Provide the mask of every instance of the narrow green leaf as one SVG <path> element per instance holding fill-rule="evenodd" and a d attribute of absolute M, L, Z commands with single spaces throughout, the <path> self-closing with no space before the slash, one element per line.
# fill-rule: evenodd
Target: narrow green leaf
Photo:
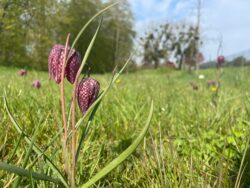
<path fill-rule="evenodd" d="M 71 46 L 72 50 L 79 39 L 82 34 L 91 22 L 96 18 L 102 14 L 106 11 L 113 7 L 114 6 L 118 4 L 118 2 L 114 3 L 108 6 L 101 10 L 92 17 L 82 28 L 79 32 L 78 34 L 74 40 L 72 44 L 72 48 Z"/>
<path fill-rule="evenodd" d="M 95 106 L 95 107 L 93 111 L 92 111 L 87 123 L 86 127 L 82 130 L 82 132 L 78 146 L 76 154 L 76 163 L 78 158 L 78 157 L 80 153 L 80 151 L 83 145 L 83 143 L 88 133 L 90 125 L 91 125 L 92 121 L 97 110 L 99 106 L 100 102 Z"/>
<path fill-rule="evenodd" d="M 80 187 L 85 188 L 92 186 L 93 185 L 102 178 L 104 177 L 110 172 L 118 166 L 125 160 L 134 152 L 145 136 L 148 130 L 152 116 L 153 112 L 153 101 L 152 101 L 150 110 L 147 121 L 145 126 L 139 135 L 133 143 L 124 151 L 115 159 L 112 161 L 105 167 L 93 177 L 87 182 L 83 185 Z"/>
<path fill-rule="evenodd" d="M 71 121 L 72 107 L 72 102 L 69 109 L 68 115 L 67 118 L 68 116 L 67 125 L 67 126 L 68 131 L 70 126 Z M 62 128 L 62 130 L 63 130 L 63 129 Z M 60 131 L 59 130 L 59 132 L 60 132 Z"/>
<path fill-rule="evenodd" d="M 9 162 L 12 160 L 15 155 L 18 148 L 20 144 L 22 139 L 24 136 L 22 133 L 19 137 L 19 138 L 12 153 L 11 156 L 8 161 Z"/>
<path fill-rule="evenodd" d="M 36 144 L 33 145 L 33 149 L 38 155 L 42 155 L 44 156 L 44 160 L 47 164 L 57 175 L 61 180 L 63 184 L 67 187 L 68 187 L 68 185 L 66 181 L 63 176 L 59 170 L 53 163 L 47 155 L 43 152 L 42 151 Z M 9 109 L 7 100 L 6 96 L 6 92 L 4 92 L 4 104 L 7 112 L 15 128 L 19 134 L 23 134 L 25 140 L 29 145 L 31 142 L 30 138 L 26 135 L 13 116 Z"/>
<path fill-rule="evenodd" d="M 34 172 L 24 169 L 24 168 L 13 165 L 8 164 L 3 162 L 0 162 L 0 169 L 6 171 L 10 173 L 13 173 L 18 175 L 27 177 L 32 176 L 32 178 L 37 179 L 35 180 L 40 180 L 52 182 L 58 184 L 62 183 L 61 182 L 60 179 L 56 179 L 49 176 L 46 176 L 46 175 Z"/>
<path fill-rule="evenodd" d="M 33 147 L 35 140 L 36 137 L 39 129 L 38 130 L 39 126 L 38 125 L 35 129 L 35 130 L 33 134 L 29 148 L 27 154 L 25 155 L 24 162 L 22 166 L 23 168 L 27 168 L 26 167 L 28 163 L 29 157 L 33 149 Z M 15 188 L 18 187 L 19 184 L 21 179 L 21 176 L 19 176 L 15 182 L 13 187 Z"/>
<path fill-rule="evenodd" d="M 92 164 L 90 171 L 90 176 L 92 176 L 95 170 L 96 169 L 99 162 L 101 158 L 101 154 L 102 154 L 104 148 L 104 144 L 102 144 L 99 150 L 98 154 L 95 158 L 95 162 L 93 162 L 93 166 Z"/>
<path fill-rule="evenodd" d="M 77 74 L 81 73 L 86 63 L 92 49 L 95 41 L 97 37 L 101 27 L 102 22 L 102 18 L 95 33 L 86 51 L 80 67 Z M 75 78 L 78 79 L 78 78 L 79 77 Z"/>
<path fill-rule="evenodd" d="M 240 180 L 243 173 L 244 173 L 243 168 L 244 163 L 248 148 L 249 148 L 250 137 L 249 137 L 246 143 L 246 145 L 243 155 L 240 166 L 237 177 L 235 184 L 234 188 L 235 187 L 236 188 L 240 187 Z"/>

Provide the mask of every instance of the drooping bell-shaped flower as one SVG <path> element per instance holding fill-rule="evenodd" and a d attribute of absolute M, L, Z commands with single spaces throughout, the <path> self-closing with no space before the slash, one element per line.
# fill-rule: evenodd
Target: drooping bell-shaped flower
<path fill-rule="evenodd" d="M 191 85 L 193 90 L 198 90 L 199 89 L 198 85 L 192 82 L 190 82 L 190 86 Z"/>
<path fill-rule="evenodd" d="M 217 61 L 218 65 L 220 65 L 224 64 L 225 60 L 224 56 L 222 55 L 221 55 L 217 57 Z"/>
<path fill-rule="evenodd" d="M 215 80 L 209 80 L 208 79 L 207 84 L 209 87 L 212 86 L 216 86 L 217 85 L 217 81 Z"/>
<path fill-rule="evenodd" d="M 100 86 L 99 82 L 94 79 L 90 78 L 85 78 L 79 83 L 77 93 L 78 104 L 80 109 L 83 114 L 85 114 L 85 113 L 92 104 L 97 98 L 99 92 Z"/>
<path fill-rule="evenodd" d="M 41 86 L 41 82 L 38 80 L 34 80 L 32 83 L 32 87 L 39 89 Z"/>
<path fill-rule="evenodd" d="M 79 52 L 78 52 L 74 50 L 73 49 L 72 53 L 69 54 L 69 58 L 68 62 L 66 66 L 65 73 L 68 81 L 73 84 L 75 81 L 77 73 L 80 67 L 81 60 L 81 56 L 80 56 Z"/>
<path fill-rule="evenodd" d="M 64 54 L 65 46 L 59 44 L 55 44 L 57 45 L 54 45 L 50 52 L 48 60 L 48 67 L 50 78 L 52 78 L 57 82 L 55 83 L 60 83 L 61 81 L 62 65 L 63 67 Z M 78 69 L 79 69 L 81 60 L 80 54 L 74 49 L 71 49 L 71 51 L 69 55 L 68 54 L 68 59 L 67 64 L 65 70 L 65 75 L 70 83 L 74 83 Z M 69 52 L 70 48 L 70 46 L 68 49 Z"/>
<path fill-rule="evenodd" d="M 19 75 L 22 76 L 26 76 L 27 74 L 27 70 L 25 69 L 20 69 L 18 72 Z"/>

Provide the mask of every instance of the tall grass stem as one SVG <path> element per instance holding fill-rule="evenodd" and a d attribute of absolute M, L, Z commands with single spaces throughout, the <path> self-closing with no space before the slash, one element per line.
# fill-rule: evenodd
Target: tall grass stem
<path fill-rule="evenodd" d="M 61 83 L 60 87 L 61 95 L 61 105 L 62 115 L 64 131 L 63 147 L 64 163 L 64 169 L 67 177 L 69 177 L 68 175 L 69 171 L 68 158 L 68 135 L 67 120 L 65 106 L 65 102 L 64 85 L 64 81 L 65 69 L 67 64 L 66 60 L 68 55 L 68 50 L 70 34 L 67 35 L 67 37 L 64 52 L 64 56 L 62 69 L 61 78 Z"/>

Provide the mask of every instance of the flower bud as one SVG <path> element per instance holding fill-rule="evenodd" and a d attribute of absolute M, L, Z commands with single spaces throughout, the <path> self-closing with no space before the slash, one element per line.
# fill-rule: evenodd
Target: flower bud
<path fill-rule="evenodd" d="M 194 84 L 196 83 L 190 82 L 190 86 L 191 85 L 193 90 L 198 90 L 199 89 L 198 85 Z"/>
<path fill-rule="evenodd" d="M 224 64 L 225 60 L 224 56 L 220 55 L 219 57 L 218 55 L 217 61 L 218 65 L 220 65 Z"/>
<path fill-rule="evenodd" d="M 32 87 L 39 89 L 41 86 L 41 82 L 38 80 L 34 80 L 32 83 Z"/>
<path fill-rule="evenodd" d="M 26 76 L 27 74 L 27 70 L 25 69 L 20 69 L 18 72 L 19 75 L 22 76 Z"/>
<path fill-rule="evenodd" d="M 52 77 L 56 82 L 56 83 L 60 83 L 61 81 L 62 65 L 63 67 L 64 54 L 65 46 L 58 44 L 56 45 L 54 45 L 50 52 L 48 60 L 48 67 L 50 78 Z M 70 83 L 74 83 L 78 69 L 79 69 L 80 65 L 81 58 L 79 53 L 75 50 L 73 48 L 68 56 L 68 59 L 67 64 L 65 70 L 65 75 Z M 70 46 L 68 49 L 69 52 L 70 48 Z"/>
<path fill-rule="evenodd" d="M 83 114 L 85 114 L 88 109 L 96 99 L 98 95 L 100 87 L 100 86 L 99 82 L 94 79 L 90 78 L 85 78 L 79 83 L 78 88 L 77 94 L 78 104 L 80 109 Z"/>
<path fill-rule="evenodd" d="M 213 80 L 209 80 L 208 79 L 207 84 L 209 87 L 212 86 L 216 86 L 217 85 L 217 81 Z"/>

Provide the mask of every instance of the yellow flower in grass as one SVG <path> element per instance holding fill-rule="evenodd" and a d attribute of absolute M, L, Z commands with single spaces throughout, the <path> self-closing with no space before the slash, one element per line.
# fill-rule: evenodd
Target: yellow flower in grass
<path fill-rule="evenodd" d="M 116 84 L 118 84 L 122 81 L 119 79 L 117 81 L 116 79 Z"/>
<path fill-rule="evenodd" d="M 218 88 L 217 86 L 212 86 L 211 89 L 211 91 L 216 92 Z"/>

